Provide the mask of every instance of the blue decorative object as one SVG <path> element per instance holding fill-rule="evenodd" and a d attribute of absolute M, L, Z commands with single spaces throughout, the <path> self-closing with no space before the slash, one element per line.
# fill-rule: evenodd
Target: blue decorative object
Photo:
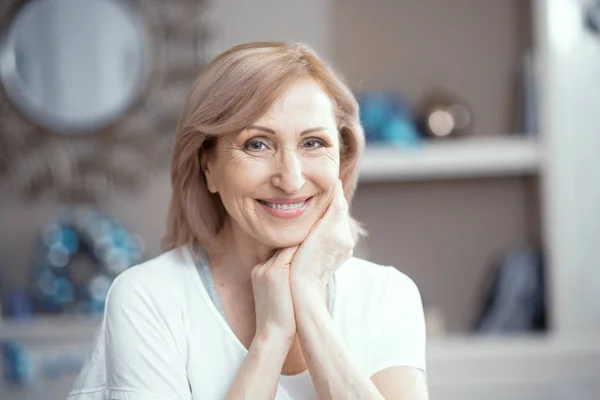
<path fill-rule="evenodd" d="M 2 351 L 1 369 L 3 372 L 3 377 L 4 381 L 16 386 L 26 387 L 34 385 L 40 378 L 44 380 L 55 380 L 60 379 L 65 376 L 74 374 L 81 370 L 86 360 L 87 356 L 79 353 L 75 350 L 56 352 L 44 356 L 37 362 L 33 362 L 31 355 L 26 346 L 15 340 L 9 340 L 0 343 Z"/>
<path fill-rule="evenodd" d="M 544 263 L 541 251 L 534 248 L 508 252 L 504 254 L 499 265 L 494 271 L 484 303 L 483 308 L 475 327 L 476 333 L 520 333 L 532 331 L 543 331 L 547 329 L 546 318 L 546 305 Z"/>
<path fill-rule="evenodd" d="M 414 118 L 408 101 L 398 94 L 390 92 L 369 92 L 361 95 L 358 99 L 360 107 L 360 112 L 361 122 L 365 130 L 367 140 L 367 144 L 384 144 L 403 147 L 413 147 L 420 144 L 421 137 L 416 127 Z"/>
<path fill-rule="evenodd" d="M 41 312 L 49 313 L 80 312 L 94 314 L 103 312 L 108 290 L 114 278 L 124 270 L 143 261 L 143 242 L 140 237 L 129 233 L 118 219 L 108 217 L 96 209 L 65 209 L 43 232 L 38 243 L 36 257 L 31 270 L 32 293 Z"/>
<path fill-rule="evenodd" d="M 4 376 L 5 381 L 18 385 L 23 385 L 25 386 L 33 384 L 34 380 L 34 371 L 27 353 L 19 343 L 15 341 L 7 341 L 2 343 L 2 347 Z"/>

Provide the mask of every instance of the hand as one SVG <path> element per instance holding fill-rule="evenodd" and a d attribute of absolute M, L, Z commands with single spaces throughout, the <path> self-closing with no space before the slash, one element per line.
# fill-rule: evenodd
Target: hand
<path fill-rule="evenodd" d="M 292 287 L 302 287 L 301 292 L 314 289 L 323 297 L 326 292 L 326 287 L 335 270 L 352 255 L 355 243 L 350 228 L 350 222 L 347 203 L 345 199 L 341 181 L 338 181 L 334 191 L 332 200 L 327 210 L 323 216 L 315 225 L 305 240 L 298 248 L 293 258 L 290 279 Z"/>
<path fill-rule="evenodd" d="M 256 265 L 251 271 L 256 317 L 256 338 L 274 338 L 282 339 L 291 346 L 296 333 L 296 325 L 290 287 L 290 265 L 298 246 L 278 250 L 269 260 L 262 264 Z"/>

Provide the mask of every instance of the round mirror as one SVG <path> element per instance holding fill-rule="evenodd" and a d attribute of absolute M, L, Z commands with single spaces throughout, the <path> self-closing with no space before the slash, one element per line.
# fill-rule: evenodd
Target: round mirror
<path fill-rule="evenodd" d="M 0 53 L 0 77 L 6 94 L 19 109 L 39 126 L 58 132 L 75 134 L 100 129 L 118 118 L 137 100 L 148 74 L 148 35 L 140 17 L 126 1 L 106 0 L 32 0 L 25 3 L 18 11 L 5 34 Z"/>

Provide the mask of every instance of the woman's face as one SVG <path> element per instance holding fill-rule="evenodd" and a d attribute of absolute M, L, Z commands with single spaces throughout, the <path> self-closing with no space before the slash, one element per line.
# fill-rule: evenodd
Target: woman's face
<path fill-rule="evenodd" d="M 270 110 L 246 129 L 235 135 L 219 138 L 214 152 L 208 156 L 203 164 L 210 192 L 218 192 L 228 213 L 234 229 L 242 231 L 263 244 L 277 248 L 288 247 L 301 243 L 328 206 L 339 175 L 340 145 L 332 101 L 315 81 L 307 80 L 293 84 Z"/>

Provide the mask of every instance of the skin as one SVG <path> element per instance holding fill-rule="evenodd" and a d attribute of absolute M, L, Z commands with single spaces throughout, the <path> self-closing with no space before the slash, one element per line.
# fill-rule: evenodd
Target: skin
<path fill-rule="evenodd" d="M 292 375 L 309 368 L 319 399 L 428 399 L 424 373 L 413 368 L 399 367 L 389 368 L 370 377 L 364 375 L 351 357 L 335 329 L 327 308 L 326 287 L 331 275 L 351 254 L 354 244 L 350 231 L 348 208 L 339 179 L 340 143 L 331 100 L 315 81 L 307 80 L 294 83 L 272 108 L 248 128 L 238 134 L 220 138 L 213 153 L 203 155 L 202 164 L 209 190 L 220 195 L 229 217 L 218 239 L 227 244 L 228 252 L 208 252 L 211 268 L 224 309 L 233 331 L 249 351 L 228 393 L 227 399 L 274 398 L 280 374 Z M 258 200 L 278 198 L 299 198 L 310 196 L 310 202 L 302 216 L 289 219 L 276 218 L 266 212 Z"/>

